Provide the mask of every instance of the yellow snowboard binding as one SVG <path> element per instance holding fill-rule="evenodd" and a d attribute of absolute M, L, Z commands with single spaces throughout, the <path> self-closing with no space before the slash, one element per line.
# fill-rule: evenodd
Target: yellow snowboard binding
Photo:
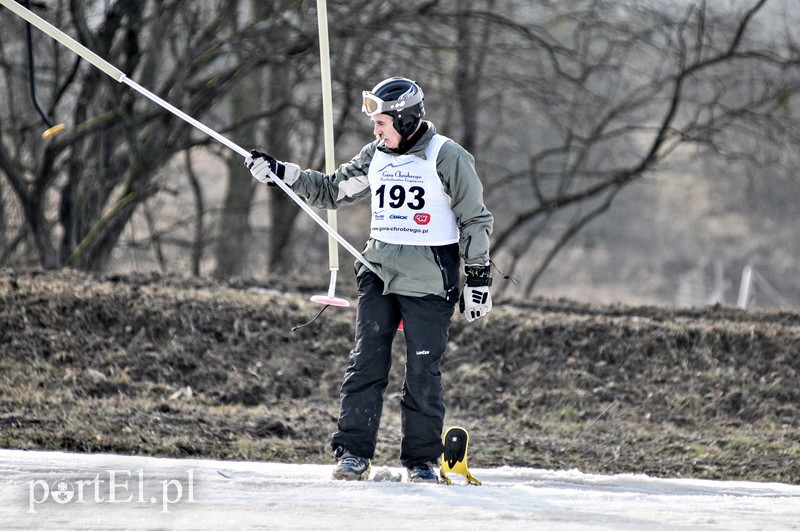
<path fill-rule="evenodd" d="M 443 462 L 440 471 L 441 482 L 450 485 L 453 481 L 445 475 L 451 472 L 466 477 L 466 484 L 481 485 L 481 482 L 470 474 L 467 467 L 467 460 L 469 436 L 466 430 L 460 427 L 450 427 L 445 432 L 443 436 L 443 441 L 444 449 L 441 461 Z"/>

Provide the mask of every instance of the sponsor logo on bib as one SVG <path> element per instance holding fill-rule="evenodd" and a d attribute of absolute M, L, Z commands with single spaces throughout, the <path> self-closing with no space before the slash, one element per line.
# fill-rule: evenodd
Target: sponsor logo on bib
<path fill-rule="evenodd" d="M 419 213 L 415 214 L 413 219 L 417 224 L 422 225 L 426 225 L 430 222 L 431 218 L 430 214 L 424 213 Z"/>

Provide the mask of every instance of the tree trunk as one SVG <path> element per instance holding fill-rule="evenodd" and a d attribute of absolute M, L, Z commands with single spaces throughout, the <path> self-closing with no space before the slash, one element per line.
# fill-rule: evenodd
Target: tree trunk
<path fill-rule="evenodd" d="M 291 116 L 291 106 L 287 104 L 291 98 L 293 73 L 289 65 L 283 63 L 274 66 L 270 77 L 268 94 L 274 101 L 270 104 L 278 110 L 271 119 L 265 135 L 266 143 L 273 155 L 279 160 L 291 160 L 293 152 L 289 142 L 289 134 L 294 121 Z M 270 196 L 271 237 L 267 253 L 268 269 L 273 272 L 286 272 L 291 262 L 290 253 L 293 229 L 300 209 L 287 195 L 275 189 Z"/>
<path fill-rule="evenodd" d="M 242 165 L 242 159 L 238 156 L 230 156 L 227 163 L 227 183 L 218 228 L 216 251 L 216 268 L 213 274 L 215 278 L 222 279 L 245 275 L 252 245 L 252 229 L 249 220 L 256 181 L 245 177 Z M 253 106 L 258 105 L 259 99 L 253 96 L 262 93 L 262 82 L 258 76 L 249 76 L 231 93 L 231 122 L 236 123 L 253 111 Z M 232 140 L 241 145 L 252 145 L 254 136 L 253 127 L 247 126 L 235 129 L 232 133 Z"/>

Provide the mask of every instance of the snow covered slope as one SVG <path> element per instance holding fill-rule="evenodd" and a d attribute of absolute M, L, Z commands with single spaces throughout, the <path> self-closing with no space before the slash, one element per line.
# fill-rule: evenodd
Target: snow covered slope
<path fill-rule="evenodd" d="M 682 529 L 769 530 L 800 529 L 800 486 L 772 483 L 733 482 L 652 478 L 638 475 L 600 476 L 571 471 L 550 471 L 526 468 L 471 469 L 483 486 L 454 486 L 380 482 L 347 483 L 329 480 L 331 466 L 176 459 L 0 450 L 0 520 L 3 529 L 139 529 L 143 528 L 236 529 L 482 529 L 608 529 Z"/>

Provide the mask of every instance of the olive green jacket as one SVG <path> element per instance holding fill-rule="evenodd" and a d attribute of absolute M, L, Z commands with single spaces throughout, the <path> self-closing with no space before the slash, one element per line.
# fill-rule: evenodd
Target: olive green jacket
<path fill-rule="evenodd" d="M 441 147 L 436 164 L 437 172 L 449 197 L 459 230 L 459 253 L 465 264 L 488 265 L 490 244 L 489 239 L 493 226 L 493 217 L 483 204 L 483 188 L 474 166 L 474 157 L 454 141 L 450 140 Z M 443 284 L 441 266 L 430 247 L 422 246 L 389 244 L 370 238 L 362 254 L 375 268 L 384 282 L 384 292 L 410 296 L 445 295 L 446 288 Z M 314 207 L 332 209 L 364 199 L 369 200 L 371 194 L 367 173 L 376 148 L 391 153 L 384 145 L 382 140 L 376 140 L 362 148 L 354 158 L 329 175 L 313 170 L 303 170 L 291 189 Z M 424 157 L 425 148 L 436 133 L 434 125 L 427 121 L 428 129 L 414 146 L 406 153 Z M 362 263 L 356 262 L 358 276 L 369 270 Z"/>

